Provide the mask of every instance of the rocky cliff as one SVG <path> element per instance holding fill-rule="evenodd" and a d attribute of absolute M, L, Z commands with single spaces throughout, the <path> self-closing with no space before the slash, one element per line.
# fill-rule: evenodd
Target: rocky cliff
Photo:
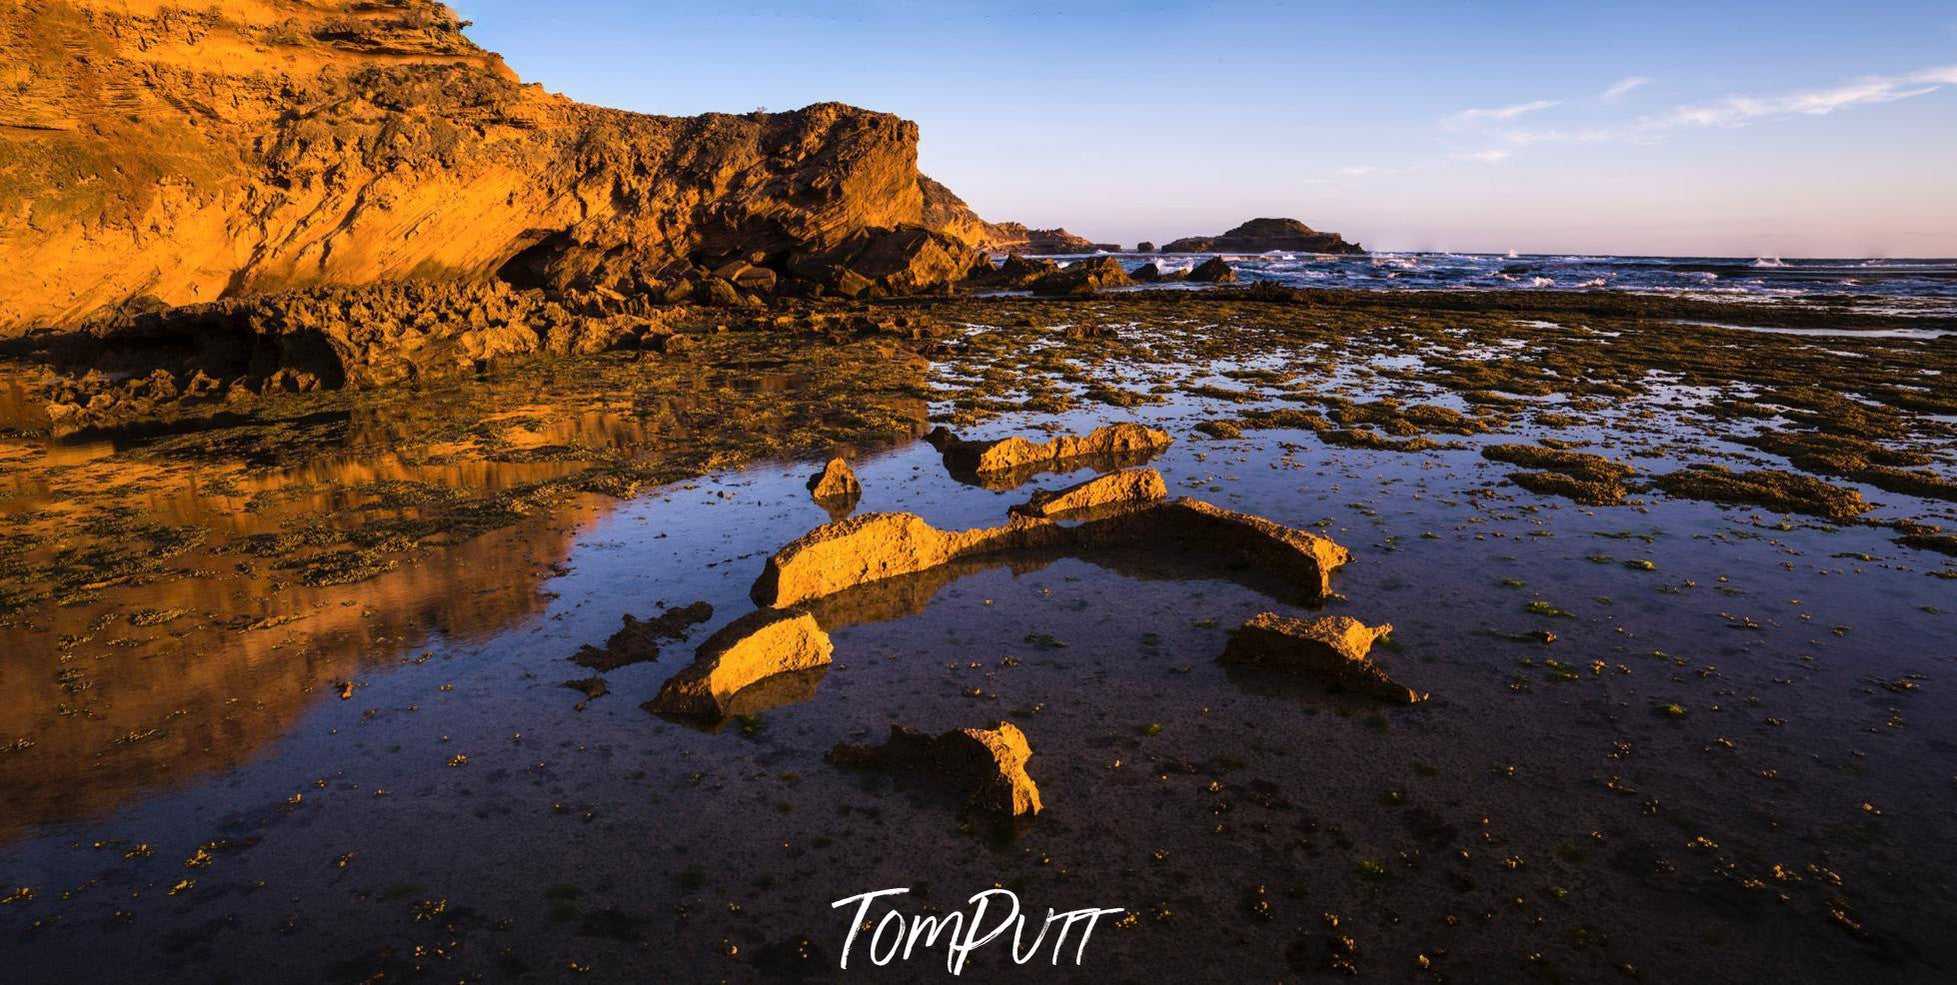
<path fill-rule="evenodd" d="M 230 0 L 193 9 L 155 0 L 0 0 L 0 265 L 0 335 L 76 323 L 103 309 L 142 299 L 177 305 L 298 287 L 505 279 L 519 286 L 648 293 L 669 299 L 705 294 L 715 279 L 750 293 L 850 293 L 878 285 L 909 290 L 961 275 L 969 253 L 994 244 L 998 231 L 917 169 L 915 123 L 833 103 L 787 113 L 665 118 L 585 106 L 521 83 L 499 58 L 469 41 L 454 14 L 430 0 Z M 866 256 L 883 275 L 852 269 Z M 915 269 L 902 261 L 920 251 L 926 260 Z"/>
<path fill-rule="evenodd" d="M 1286 218 L 1257 218 L 1249 221 L 1219 236 L 1186 238 L 1173 241 L 1161 247 L 1163 253 L 1259 253 L 1275 251 L 1332 254 L 1357 254 L 1366 252 L 1361 246 L 1346 241 L 1337 233 L 1317 231 L 1297 220 Z"/>
<path fill-rule="evenodd" d="M 994 251 L 1035 255 L 1078 254 L 1101 252 L 1121 252 L 1119 244 L 1099 244 L 1061 228 L 1049 229 L 1031 229 L 1018 222 L 1005 222 L 990 227 L 990 246 Z"/>

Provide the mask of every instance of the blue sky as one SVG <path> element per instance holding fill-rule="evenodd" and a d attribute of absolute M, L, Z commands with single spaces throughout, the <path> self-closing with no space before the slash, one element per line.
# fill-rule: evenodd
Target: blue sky
<path fill-rule="evenodd" d="M 657 114 L 789 109 L 833 99 L 899 114 L 922 125 L 922 166 L 990 219 L 1063 226 L 1098 240 L 1124 242 L 1217 232 L 1253 215 L 1289 215 L 1380 249 L 1810 256 L 1957 256 L 1957 3 L 1326 3 L 970 2 L 629 3 L 622 0 L 459 0 L 476 41 L 501 53 L 524 78 L 585 101 Z"/>

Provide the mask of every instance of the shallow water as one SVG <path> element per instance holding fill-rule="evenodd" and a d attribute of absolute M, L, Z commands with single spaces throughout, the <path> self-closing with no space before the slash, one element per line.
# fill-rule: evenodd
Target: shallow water
<path fill-rule="evenodd" d="M 1356 552 L 1323 609 L 1396 627 L 1381 662 L 1432 702 L 1385 709 L 1286 676 L 1217 665 L 1227 631 L 1257 611 L 1309 612 L 1290 591 L 1198 555 L 1023 556 L 907 581 L 871 604 L 820 611 L 838 644 L 834 668 L 775 693 L 782 704 L 707 731 L 640 709 L 709 631 L 752 609 L 747 590 L 775 548 L 828 519 L 802 487 L 816 460 L 770 460 L 660 487 L 625 501 L 586 497 L 358 584 L 279 597 L 275 611 L 309 616 L 226 637 L 104 628 L 72 648 L 98 686 L 90 713 L 41 718 L 64 701 L 46 666 L 0 660 L 34 721 L 0 727 L 37 745 L 0 756 L 0 783 L 31 794 L 0 828 L 0 882 L 33 890 L 0 911 L 0 951 L 31 980 L 342 981 L 405 977 L 553 980 L 577 967 L 614 981 L 759 980 L 833 971 L 845 930 L 831 900 L 896 885 L 946 910 L 997 884 L 1036 907 L 1124 906 L 1134 916 L 1100 928 L 1082 966 L 1017 970 L 997 951 L 979 951 L 965 977 L 1098 981 L 1283 977 L 1322 971 L 1333 957 L 1394 977 L 1426 961 L 1455 980 L 1616 976 L 1627 963 L 1652 979 L 1937 979 L 1957 871 L 1957 722 L 1944 703 L 1956 596 L 1932 555 L 1897 547 L 1885 532 L 1676 500 L 1592 509 L 1516 490 L 1474 446 L 1542 434 L 1530 423 L 1419 455 L 1324 446 L 1309 432 L 1261 431 L 1231 442 L 1196 437 L 1195 422 L 1249 405 L 1177 393 L 1159 406 L 1006 414 L 960 432 L 982 437 L 1137 419 L 1169 429 L 1178 442 L 1154 460 L 1172 491 L 1329 535 Z M 932 731 L 1004 720 L 1026 729 L 1047 812 L 1018 826 L 977 819 L 929 789 L 824 761 L 837 741 L 877 741 L 893 721 Z M 957 482 L 931 446 L 915 441 L 859 458 L 863 511 L 912 511 L 944 529 L 996 524 L 1035 488 L 1059 488 L 1092 472 L 1046 473 L 1013 490 Z M 1556 434 L 1660 472 L 1683 453 L 1745 455 L 1699 412 L 1706 395 L 1654 380 L 1648 397 L 1604 407 Z M 657 660 L 606 674 L 611 694 L 590 700 L 560 683 L 590 674 L 566 658 L 634 616 L 704 600 L 716 616 Z M 1413 353 L 1340 360 L 1325 390 L 1441 401 Z M 1103 379 L 1240 385 L 1222 372 L 1302 366 L 1317 356 L 1282 351 L 1203 364 L 1112 364 Z M 166 582 L 155 607 L 250 614 L 231 583 Z M 850 976 L 907 981 L 934 974 L 924 958 L 880 972 L 852 960 Z M 1947 518 L 1949 506 L 1867 490 L 1898 514 Z M 938 366 L 944 383 L 977 367 Z M 786 956 L 806 936 L 810 961 Z"/>

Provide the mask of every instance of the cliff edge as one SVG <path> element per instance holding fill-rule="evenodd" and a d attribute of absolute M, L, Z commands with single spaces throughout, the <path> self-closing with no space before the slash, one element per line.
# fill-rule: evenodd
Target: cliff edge
<path fill-rule="evenodd" d="M 0 4 L 0 63 L 10 77 L 0 96 L 0 268 L 0 335 L 78 323 L 95 312 L 132 303 L 179 305 L 302 287 L 353 286 L 396 281 L 481 282 L 501 278 L 519 286 L 688 296 L 717 278 L 756 293 L 851 293 L 879 283 L 898 291 L 959 279 L 998 231 L 917 169 L 917 125 L 893 116 L 830 103 L 786 113 L 665 118 L 583 105 L 521 82 L 499 57 L 471 43 L 453 12 L 430 0 L 234 0 L 195 11 L 154 0 L 22 0 Z"/>

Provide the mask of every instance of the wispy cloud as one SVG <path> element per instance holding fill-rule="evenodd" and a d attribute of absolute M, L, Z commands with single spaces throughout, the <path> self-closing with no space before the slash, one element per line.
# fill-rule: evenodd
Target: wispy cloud
<path fill-rule="evenodd" d="M 1607 88 L 1601 94 L 1601 99 L 1607 102 L 1613 102 L 1635 90 L 1651 84 L 1656 80 L 1645 76 L 1631 76 L 1620 80 Z"/>
<path fill-rule="evenodd" d="M 1818 116 L 1853 107 L 1893 102 L 1929 94 L 1949 85 L 1957 85 L 1957 64 L 1899 75 L 1869 76 L 1836 86 L 1763 97 L 1737 96 L 1706 104 L 1681 106 L 1665 114 L 1640 120 L 1637 125 L 1644 130 L 1683 127 L 1740 127 L 1756 122 L 1805 115 Z"/>
<path fill-rule="evenodd" d="M 1337 175 L 1343 177 L 1359 177 L 1393 175 L 1412 173 L 1420 169 L 1420 165 L 1413 165 L 1398 167 L 1387 167 L 1372 165 L 1356 165 L 1341 168 L 1336 171 Z"/>
<path fill-rule="evenodd" d="M 1513 157 L 1513 151 L 1501 148 L 1495 148 L 1470 152 L 1458 153 L 1452 156 L 1457 160 L 1468 161 L 1487 164 L 1495 164 L 1502 163 Z"/>
<path fill-rule="evenodd" d="M 1445 129 L 1458 132 L 1468 130 L 1488 123 L 1505 121 L 1560 105 L 1560 100 L 1537 100 L 1530 102 L 1495 108 L 1473 108 L 1456 113 L 1443 119 L 1441 124 Z"/>

